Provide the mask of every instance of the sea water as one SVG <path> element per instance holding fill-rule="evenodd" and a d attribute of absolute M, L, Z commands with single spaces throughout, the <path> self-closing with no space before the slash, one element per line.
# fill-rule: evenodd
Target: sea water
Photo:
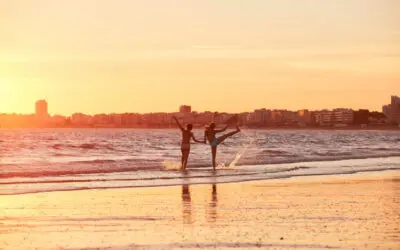
<path fill-rule="evenodd" d="M 358 172 L 392 170 L 400 170 L 400 131 L 363 131 L 303 130 L 246 130 L 228 139 L 218 147 L 218 171 L 211 171 L 211 152 L 209 144 L 193 144 L 187 171 L 180 171 L 180 144 L 181 136 L 179 130 L 112 129 L 34 129 L 29 130 L 3 129 L 0 132 L 0 195 L 70 190 L 133 187 L 160 186 L 191 184 L 231 182 L 285 178 L 300 176 L 349 174 Z M 196 137 L 201 138 L 204 132 L 194 130 Z"/>

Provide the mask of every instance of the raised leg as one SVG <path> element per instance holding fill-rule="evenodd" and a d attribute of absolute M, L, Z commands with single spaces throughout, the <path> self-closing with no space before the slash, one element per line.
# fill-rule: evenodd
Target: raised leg
<path fill-rule="evenodd" d="M 239 127 L 237 127 L 237 130 L 221 136 L 221 137 L 218 138 L 218 144 L 222 143 L 223 141 L 229 137 L 230 137 L 240 132 L 241 130 L 240 131 Z"/>

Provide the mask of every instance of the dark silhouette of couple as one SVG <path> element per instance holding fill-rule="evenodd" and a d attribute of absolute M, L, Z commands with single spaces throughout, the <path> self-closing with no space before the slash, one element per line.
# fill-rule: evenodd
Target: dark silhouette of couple
<path fill-rule="evenodd" d="M 181 169 L 185 170 L 187 166 L 191 147 L 191 140 L 196 141 L 194 142 L 205 144 L 209 143 L 211 147 L 212 159 L 213 170 L 216 170 L 216 163 L 217 147 L 228 138 L 240 132 L 241 131 L 238 125 L 236 125 L 236 130 L 218 137 L 217 134 L 226 131 L 231 123 L 238 120 L 237 116 L 233 116 L 225 123 L 227 123 L 225 127 L 221 129 L 216 129 L 216 123 L 211 123 L 205 127 L 204 135 L 204 139 L 201 141 L 196 139 L 192 132 L 193 126 L 192 124 L 187 124 L 185 128 L 182 126 L 176 117 L 173 117 L 182 132 L 181 153 L 182 151 L 181 164 Z"/>

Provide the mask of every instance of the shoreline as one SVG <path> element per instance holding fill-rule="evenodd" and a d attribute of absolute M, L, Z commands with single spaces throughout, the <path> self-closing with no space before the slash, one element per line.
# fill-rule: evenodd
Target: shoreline
<path fill-rule="evenodd" d="M 357 160 L 380 159 L 395 158 L 400 157 L 400 153 L 396 154 L 384 154 L 374 155 L 360 156 L 356 157 L 354 156 L 330 157 L 328 156 L 324 158 L 313 158 L 293 160 L 286 160 L 271 162 L 264 163 L 244 164 L 240 164 L 234 165 L 238 167 L 245 166 L 243 167 L 258 166 L 278 166 L 282 165 L 305 164 L 330 163 L 337 162 Z M 75 174 L 103 174 L 122 173 L 126 173 L 147 170 L 154 170 L 167 171 L 180 173 L 183 172 L 179 169 L 167 169 L 161 166 L 150 168 L 146 168 L 124 169 L 105 171 L 90 171 L 90 170 L 79 172 L 73 172 Z M 15 178 L 32 178 L 49 177 L 66 176 L 70 176 L 72 172 L 65 171 L 53 172 L 49 172 L 49 174 L 37 173 L 29 174 L 25 173 L 19 174 L 21 173 L 15 174 L 17 173 L 0 174 L 0 179 Z M 196 170 L 199 166 L 195 167 L 190 167 L 186 170 Z M 217 170 L 226 170 L 226 168 L 217 168 Z M 230 169 L 235 167 L 226 167 Z M 210 170 L 212 169 L 210 166 Z"/>
<path fill-rule="evenodd" d="M 396 169 L 387 169 L 379 171 L 373 170 L 367 170 L 348 173 L 334 174 L 320 174 L 308 175 L 304 176 L 302 175 L 285 177 L 273 178 L 247 179 L 236 181 L 204 182 L 198 183 L 176 184 L 167 184 L 135 186 L 108 187 L 90 188 L 82 188 L 59 190 L 35 191 L 19 193 L 4 194 L 0 194 L 0 197 L 15 196 L 32 195 L 54 193 L 62 193 L 86 191 L 118 190 L 141 189 L 145 189 L 150 188 L 150 189 L 178 187 L 184 185 L 196 186 L 209 185 L 230 185 L 261 182 L 270 183 L 285 183 L 312 182 L 327 183 L 326 181 L 327 179 L 334 180 L 344 180 L 348 179 L 372 177 L 373 178 L 378 176 L 383 177 L 381 176 L 387 177 L 393 175 L 400 177 L 400 170 Z M 323 180 L 318 180 L 322 178 L 327 178 Z"/>

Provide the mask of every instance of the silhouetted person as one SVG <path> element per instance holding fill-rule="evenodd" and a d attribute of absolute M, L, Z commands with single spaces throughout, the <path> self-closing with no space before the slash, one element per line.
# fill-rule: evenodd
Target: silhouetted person
<path fill-rule="evenodd" d="M 177 118 L 173 117 L 182 132 L 181 152 L 182 152 L 181 162 L 181 166 L 182 170 L 185 170 L 187 166 L 189 156 L 191 147 L 191 139 L 192 139 L 196 142 L 201 143 L 205 143 L 205 141 L 198 141 L 194 136 L 192 132 L 191 132 L 193 128 L 192 124 L 188 124 L 185 130 L 183 127 L 179 122 Z"/>
<path fill-rule="evenodd" d="M 206 140 L 210 143 L 212 152 L 212 158 L 213 170 L 217 169 L 216 168 L 216 162 L 217 146 L 223 142 L 226 139 L 240 132 L 241 131 L 239 127 L 240 126 L 236 126 L 236 131 L 231 132 L 227 134 L 217 137 L 216 134 L 222 132 L 226 131 L 229 125 L 228 123 L 224 128 L 219 130 L 215 129 L 216 126 L 215 123 L 211 123 L 210 125 L 206 127 L 205 132 L 205 140 Z M 235 117 L 231 117 L 235 119 L 237 118 Z"/>

